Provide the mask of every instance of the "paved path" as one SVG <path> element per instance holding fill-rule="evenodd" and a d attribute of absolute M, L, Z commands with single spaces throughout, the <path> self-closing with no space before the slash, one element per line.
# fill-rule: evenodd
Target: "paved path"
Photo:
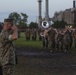
<path fill-rule="evenodd" d="M 56 53 L 42 52 L 17 52 L 17 55 L 25 56 L 36 57 L 41 57 L 39 58 L 43 57 L 46 58 L 50 58 L 51 61 L 55 60 L 54 61 L 52 64 L 52 61 L 51 63 L 51 67 L 54 68 L 58 67 L 61 68 L 63 67 L 68 68 L 72 67 L 76 69 L 76 56 L 74 56 L 68 53 Z M 54 62 L 55 64 L 57 62 L 58 63 L 53 65 Z"/>
<path fill-rule="evenodd" d="M 59 52 L 61 53 L 58 52 L 54 53 L 48 52 L 42 51 L 44 52 L 32 52 L 20 51 L 18 52 L 17 50 L 17 55 L 30 56 L 60 56 L 67 55 L 67 53 L 65 53 Z"/>
<path fill-rule="evenodd" d="M 53 53 L 44 51 L 42 52 L 31 52 L 21 51 L 17 51 L 17 55 L 28 56 L 38 56 L 51 57 L 61 57 L 72 56 L 70 53 L 61 52 L 57 52 Z"/>

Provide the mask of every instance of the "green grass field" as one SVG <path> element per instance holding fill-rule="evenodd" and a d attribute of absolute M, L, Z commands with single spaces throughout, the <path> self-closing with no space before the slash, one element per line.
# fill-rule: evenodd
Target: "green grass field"
<path fill-rule="evenodd" d="M 24 33 L 21 33 L 21 37 L 19 38 L 17 38 L 19 39 L 15 41 L 15 45 L 20 47 L 21 46 L 28 46 L 32 47 L 30 46 L 35 47 L 41 47 L 42 46 L 42 42 L 38 40 L 38 36 L 36 41 L 32 41 L 31 39 L 28 41 L 26 40 L 25 35 Z"/>
<path fill-rule="evenodd" d="M 25 37 L 26 37 L 24 32 L 22 32 L 20 36 L 20 38 L 19 38 L 15 41 L 15 45 L 18 47 L 25 47 L 25 46 L 29 47 L 42 48 L 42 41 L 39 41 L 39 39 L 37 35 L 37 39 L 38 40 L 34 41 L 30 38 L 30 40 L 28 42 Z M 72 50 L 75 50 L 74 45 L 74 44 L 73 42 Z"/>

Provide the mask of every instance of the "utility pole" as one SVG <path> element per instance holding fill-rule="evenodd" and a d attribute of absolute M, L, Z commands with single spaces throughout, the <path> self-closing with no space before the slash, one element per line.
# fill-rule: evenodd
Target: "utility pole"
<path fill-rule="evenodd" d="M 42 19 L 42 10 L 41 12 L 42 8 L 42 3 L 41 5 L 42 1 L 43 0 L 38 0 L 38 2 L 39 6 L 38 4 L 39 8 L 38 6 L 39 12 L 38 19 L 38 23 L 39 27 L 41 27 Z"/>
<path fill-rule="evenodd" d="M 74 0 L 73 1 L 73 6 L 74 12 L 73 10 L 74 16 L 74 25 L 76 28 L 76 1 Z"/>
<path fill-rule="evenodd" d="M 49 5 L 48 0 L 45 0 L 45 19 L 49 24 Z"/>

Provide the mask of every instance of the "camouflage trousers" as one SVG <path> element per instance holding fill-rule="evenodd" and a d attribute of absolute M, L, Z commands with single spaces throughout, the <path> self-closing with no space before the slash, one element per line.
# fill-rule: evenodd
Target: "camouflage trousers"
<path fill-rule="evenodd" d="M 14 75 L 14 65 L 5 65 L 2 67 L 3 75 Z"/>

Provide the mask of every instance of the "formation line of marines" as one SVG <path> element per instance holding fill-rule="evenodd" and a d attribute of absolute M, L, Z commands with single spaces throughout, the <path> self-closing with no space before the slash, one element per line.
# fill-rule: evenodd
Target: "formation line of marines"
<path fill-rule="evenodd" d="M 50 48 L 52 53 L 53 50 L 54 51 L 63 51 L 68 52 L 68 50 L 70 50 L 74 43 L 74 47 L 76 48 L 76 28 L 72 28 L 71 26 L 65 26 L 65 28 L 63 29 L 58 29 L 51 27 L 46 29 L 42 29 L 41 33 L 39 34 L 42 36 L 42 40 L 43 48 Z"/>

